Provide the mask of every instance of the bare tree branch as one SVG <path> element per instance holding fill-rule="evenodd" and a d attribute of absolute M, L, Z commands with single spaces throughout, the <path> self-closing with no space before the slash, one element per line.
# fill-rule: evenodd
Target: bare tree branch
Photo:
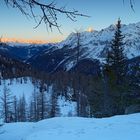
<path fill-rule="evenodd" d="M 4 0 L 7 6 L 10 7 L 17 8 L 21 13 L 27 17 L 32 18 L 34 19 L 37 24 L 34 28 L 36 28 L 42 24 L 43 23 L 45 23 L 47 28 L 52 30 L 53 27 L 57 28 L 59 31 L 60 33 L 60 25 L 58 19 L 58 15 L 60 15 L 62 14 L 70 20 L 75 22 L 77 17 L 81 16 L 82 17 L 89 17 L 89 16 L 82 14 L 81 14 L 76 10 L 67 10 L 65 6 L 63 7 L 58 8 L 55 2 L 52 2 L 48 4 L 39 0 Z M 131 9 L 135 12 L 134 7 L 134 0 L 129 0 L 130 5 Z M 126 0 L 122 0 L 124 4 L 125 1 Z"/>
<path fill-rule="evenodd" d="M 130 5 L 132 10 L 135 12 L 134 7 L 134 0 L 130 0 Z"/>
<path fill-rule="evenodd" d="M 65 16 L 66 17 L 72 21 L 76 21 L 76 19 L 78 16 L 85 17 L 89 17 L 89 16 L 82 14 L 81 14 L 76 10 L 67 10 L 66 7 L 62 7 L 58 8 L 54 2 L 48 3 L 50 4 L 44 3 L 42 3 L 38 0 L 4 0 L 7 6 L 14 7 L 12 8 L 17 8 L 23 14 L 28 17 L 33 18 L 37 24 L 35 27 L 36 28 L 42 24 L 44 22 L 46 25 L 46 27 L 52 30 L 53 27 L 57 28 L 59 31 L 60 33 L 60 26 L 58 22 L 58 14 L 64 14 Z M 37 10 L 40 10 L 39 16 Z"/>
<path fill-rule="evenodd" d="M 135 11 L 134 6 L 135 0 L 129 0 L 130 6 L 133 11 L 134 13 Z M 123 4 L 125 4 L 125 0 L 123 0 Z"/>

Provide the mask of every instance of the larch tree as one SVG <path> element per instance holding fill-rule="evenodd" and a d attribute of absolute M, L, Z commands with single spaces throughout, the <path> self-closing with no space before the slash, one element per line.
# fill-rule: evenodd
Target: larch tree
<path fill-rule="evenodd" d="M 36 91 L 36 88 L 34 84 L 34 90 L 31 97 L 30 101 L 29 110 L 29 119 L 30 121 L 34 121 L 34 122 L 38 121 L 39 116 L 38 115 L 37 101 L 37 97 L 39 93 Z"/>
<path fill-rule="evenodd" d="M 11 109 L 12 103 L 12 98 L 9 90 L 6 85 L 5 81 L 4 79 L 4 84 L 3 93 L 1 97 L 2 110 L 4 118 L 4 120 L 7 124 L 8 123 L 12 121 L 12 107 Z"/>
<path fill-rule="evenodd" d="M 18 113 L 17 110 L 17 97 L 15 95 L 13 98 L 13 116 L 14 122 L 17 122 L 18 121 L 17 114 Z"/>
<path fill-rule="evenodd" d="M 17 111 L 18 109 L 18 120 L 19 122 L 23 122 L 27 121 L 27 108 L 26 104 L 27 106 L 26 101 L 24 93 L 23 96 L 19 99 L 18 104 Z"/>
<path fill-rule="evenodd" d="M 46 86 L 45 88 L 45 84 L 43 81 L 40 86 L 40 90 L 37 96 L 37 115 L 39 120 L 41 120 L 47 118 L 47 101 L 45 91 Z"/>
<path fill-rule="evenodd" d="M 81 16 L 84 17 L 89 17 L 89 16 L 79 13 L 78 11 L 74 9 L 75 10 L 66 10 L 68 9 L 64 6 L 62 7 L 58 7 L 56 3 L 54 1 L 50 2 L 46 1 L 32 0 L 3 0 L 8 7 L 10 7 L 18 9 L 21 13 L 29 18 L 34 19 L 37 24 L 35 28 L 37 28 L 40 24 L 45 23 L 48 28 L 52 30 L 53 27 L 57 28 L 60 32 L 60 27 L 61 27 L 58 20 L 60 14 L 61 15 L 66 15 L 64 16 L 72 21 L 76 21 L 77 17 Z M 134 0 L 129 0 L 130 6 L 133 11 L 134 11 Z M 123 1 L 124 4 L 125 2 L 125 0 L 121 0 Z M 40 11 L 40 13 L 37 12 Z"/>
<path fill-rule="evenodd" d="M 64 15 L 64 16 L 72 21 L 76 21 L 76 18 L 80 16 L 84 17 L 88 17 L 89 16 L 80 13 L 76 10 L 66 10 L 68 9 L 64 6 L 62 7 L 58 7 L 54 1 L 50 2 L 46 1 L 34 0 L 3 0 L 9 8 L 10 7 L 15 8 L 19 10 L 21 13 L 29 18 L 30 18 L 34 19 L 37 24 L 35 28 L 37 28 L 40 24 L 45 23 L 48 28 L 52 30 L 53 27 L 57 28 L 60 32 L 60 25 L 58 20 L 59 16 L 60 15 Z"/>

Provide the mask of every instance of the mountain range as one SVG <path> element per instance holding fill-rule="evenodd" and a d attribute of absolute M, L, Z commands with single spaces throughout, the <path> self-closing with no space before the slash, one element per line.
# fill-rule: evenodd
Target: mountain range
<path fill-rule="evenodd" d="M 99 68 L 101 64 L 105 63 L 106 55 L 108 49 L 109 49 L 111 42 L 112 38 L 113 38 L 116 26 L 114 25 L 110 25 L 110 26 L 106 28 L 99 31 L 93 31 L 89 32 L 85 31 L 84 32 L 80 32 L 80 36 L 79 41 L 80 39 L 79 56 L 79 60 L 78 65 L 76 60 L 77 56 L 77 35 L 76 33 L 72 33 L 63 41 L 59 43 L 39 44 L 19 44 L 5 43 L 1 43 L 0 46 L 0 54 L 12 58 L 17 59 L 25 63 L 31 64 L 34 67 L 40 70 L 47 71 L 45 72 L 52 73 L 61 70 L 69 71 L 73 69 L 75 67 L 79 67 L 83 69 L 84 69 L 83 66 L 87 66 L 90 67 L 87 73 L 91 73 L 89 72 Z M 140 22 L 136 23 L 135 23 L 127 25 L 122 25 L 122 29 L 121 29 L 124 36 L 124 48 L 126 56 L 127 57 L 129 62 L 138 63 L 139 66 L 140 64 Z"/>

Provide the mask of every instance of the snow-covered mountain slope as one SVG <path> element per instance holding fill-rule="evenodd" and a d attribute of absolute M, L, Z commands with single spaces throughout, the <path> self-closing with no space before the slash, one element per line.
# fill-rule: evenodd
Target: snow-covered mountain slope
<path fill-rule="evenodd" d="M 66 118 L 68 117 L 54 118 L 45 120 L 35 123 L 15 123 L 5 124 L 1 127 L 0 128 L 0 140 L 46 140 L 44 139 L 53 140 L 104 140 L 139 140 L 140 136 L 140 114 L 133 114 L 131 115 L 117 116 L 109 118 L 100 119 L 90 118 L 84 118 L 72 117 Z"/>
<path fill-rule="evenodd" d="M 99 59 L 103 57 L 104 57 L 104 53 L 105 51 L 109 46 L 112 39 L 114 35 L 115 27 L 116 29 L 115 25 L 110 25 L 110 26 L 106 28 L 99 31 L 86 32 L 82 32 L 80 36 L 81 44 L 81 48 L 85 46 L 87 51 L 83 54 L 86 56 L 90 58 L 95 58 Z M 122 33 L 124 36 L 124 40 L 125 46 L 124 44 L 125 52 L 126 54 L 129 59 L 140 55 L 140 22 L 138 22 L 138 23 L 126 25 L 122 25 Z M 71 45 L 71 47 L 75 47 L 76 45 L 76 34 L 72 33 L 68 38 L 58 45 L 62 47 L 66 45 Z"/>
<path fill-rule="evenodd" d="M 22 77 L 24 78 L 19 78 L 9 79 L 2 81 L 4 80 L 1 80 L 0 89 L 0 98 L 3 96 L 4 88 L 5 87 L 7 88 L 10 95 L 11 101 L 12 99 L 13 98 L 11 97 L 16 96 L 18 100 L 19 99 L 23 97 L 24 94 L 26 102 L 27 103 L 27 107 L 29 106 L 32 96 L 33 92 L 40 92 L 40 88 L 39 90 L 40 85 L 40 81 L 38 79 L 38 83 L 34 84 L 32 83 L 32 79 L 29 77 Z M 75 116 L 77 115 L 76 110 L 76 102 L 68 100 L 63 96 L 58 96 L 57 100 L 57 104 L 59 109 L 58 115 L 57 113 L 56 116 L 64 116 L 62 117 L 71 116 Z M 52 85 L 48 86 L 46 85 L 47 86 L 47 90 L 43 93 L 46 95 L 46 99 L 49 106 L 49 103 L 50 105 L 52 93 L 53 92 Z M 1 103 L 0 106 L 0 120 L 2 117 Z M 48 105 L 48 111 L 49 111 L 49 107 Z M 0 100 L 0 104 L 1 102 L 2 104 L 1 100 Z"/>
<path fill-rule="evenodd" d="M 29 62 L 37 67 L 41 67 L 41 65 L 46 66 L 46 69 L 52 68 L 53 70 L 51 71 L 55 71 L 57 69 L 66 69 L 68 70 L 75 66 L 76 62 L 77 48 L 76 50 L 77 42 L 77 34 L 75 33 L 71 33 L 66 40 L 56 44 L 55 45 L 54 49 L 50 51 L 45 51 L 32 59 L 31 58 Z M 82 32 L 81 31 L 79 40 L 80 42 L 80 53 L 79 51 L 80 56 L 80 60 L 87 59 L 92 59 L 90 60 L 96 59 L 100 61 L 100 62 L 104 62 L 104 61 L 106 57 L 106 53 L 110 45 L 114 35 L 115 29 L 115 25 L 112 25 L 107 28 L 103 29 L 99 31 L 86 32 Z M 129 60 L 135 57 L 140 56 L 140 21 L 139 23 L 126 25 L 122 25 L 122 33 L 124 36 L 124 40 L 125 46 L 124 44 L 125 53 Z"/>

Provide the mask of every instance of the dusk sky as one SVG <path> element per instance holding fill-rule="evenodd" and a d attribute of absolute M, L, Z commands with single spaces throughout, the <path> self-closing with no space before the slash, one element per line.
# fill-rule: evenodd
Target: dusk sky
<path fill-rule="evenodd" d="M 135 11 L 134 13 L 130 7 L 128 0 L 125 0 L 125 4 L 123 4 L 123 0 L 56 0 L 58 7 L 60 7 L 66 5 L 67 9 L 76 9 L 81 13 L 91 16 L 90 18 L 81 17 L 77 18 L 77 22 L 73 22 L 66 18 L 62 15 L 59 18 L 59 24 L 62 25 L 61 30 L 63 34 L 61 34 L 56 30 L 58 29 L 54 29 L 53 32 L 48 32 L 46 29 L 44 24 L 43 24 L 36 29 L 32 29 L 37 24 L 33 21 L 35 20 L 28 19 L 23 15 L 15 9 L 9 8 L 7 8 L 3 1 L 5 0 L 1 0 L 0 7 L 0 35 L 3 35 L 4 38 L 11 38 L 27 40 L 41 40 L 49 42 L 58 41 L 59 41 L 65 38 L 72 32 L 76 29 L 86 30 L 90 27 L 91 27 L 96 30 L 99 30 L 108 26 L 111 24 L 115 23 L 119 16 L 121 19 L 123 24 L 135 23 L 140 21 L 140 15 L 139 17 L 140 9 L 140 0 L 135 0 L 134 9 L 135 7 Z M 48 2 L 52 0 L 46 0 Z"/>

